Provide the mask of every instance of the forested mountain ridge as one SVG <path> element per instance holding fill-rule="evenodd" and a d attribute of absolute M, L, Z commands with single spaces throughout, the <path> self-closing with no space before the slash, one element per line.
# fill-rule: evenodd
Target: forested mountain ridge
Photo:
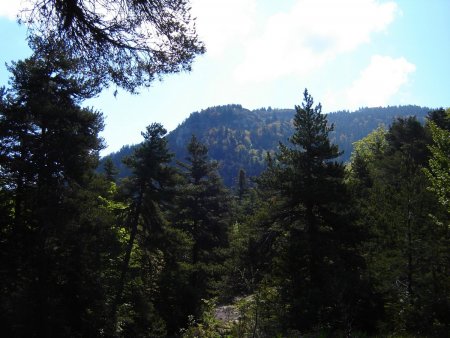
<path fill-rule="evenodd" d="M 249 177 L 257 176 L 265 169 L 267 152 L 273 152 L 277 150 L 279 142 L 286 142 L 293 131 L 292 119 L 295 113 L 294 109 L 280 109 L 264 108 L 253 110 L 246 109 L 237 104 L 212 107 L 193 113 L 167 136 L 170 150 L 174 153 L 176 160 L 183 160 L 187 154 L 185 146 L 193 134 L 208 146 L 210 158 L 220 163 L 220 173 L 226 185 L 231 186 L 236 184 L 238 172 L 242 168 Z M 431 108 L 410 105 L 371 108 L 361 108 L 354 112 L 346 111 L 333 112 L 328 114 L 328 123 L 334 125 L 334 130 L 330 134 L 330 141 L 337 144 L 343 153 L 338 159 L 347 162 L 353 149 L 353 143 L 363 138 L 380 125 L 389 126 L 396 117 L 416 116 L 419 121 L 423 122 Z M 127 168 L 122 164 L 122 159 L 131 154 L 135 146 L 126 145 L 119 151 L 109 155 L 115 165 L 120 170 L 119 177 L 128 176 Z"/>

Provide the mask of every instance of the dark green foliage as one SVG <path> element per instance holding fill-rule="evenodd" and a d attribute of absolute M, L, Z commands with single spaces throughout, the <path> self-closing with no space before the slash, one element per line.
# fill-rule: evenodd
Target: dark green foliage
<path fill-rule="evenodd" d="M 388 130 L 380 127 L 356 143 L 346 172 L 335 142 L 332 119 L 370 126 L 375 119 L 362 119 L 362 112 L 384 114 L 387 110 L 379 109 L 324 115 L 305 90 L 303 104 L 292 111 L 269 110 L 247 111 L 236 105 L 212 108 L 193 115 L 168 137 L 162 125 L 155 123 L 146 128 L 142 145 L 123 148 L 130 175 L 117 181 L 117 155 L 103 160 L 103 174 L 94 173 L 102 143 L 98 135 L 103 126 L 102 114 L 80 106 L 83 100 L 99 93 L 98 80 L 83 77 L 78 61 L 66 57 L 66 45 L 45 44 L 35 39 L 36 53 L 29 59 L 11 64 L 11 88 L 0 88 L 0 302 L 2 334 L 9 337 L 94 337 L 237 336 L 270 337 L 383 335 L 446 336 L 450 329 L 450 258 L 448 152 L 448 110 L 432 110 L 424 127 L 415 117 L 398 117 Z M 177 166 L 168 146 L 176 148 L 187 145 Z M 229 194 L 218 173 L 222 169 L 234 194 Z M 229 319 L 220 319 L 228 308 L 232 310 Z M 403 110 L 402 106 L 391 110 L 409 116 Z M 253 179 L 263 167 L 267 168 L 259 178 Z M 199 130 L 199 137 L 189 134 Z"/>
<path fill-rule="evenodd" d="M 243 108 L 239 105 L 229 105 L 209 108 L 193 114 L 168 135 L 169 148 L 174 153 L 177 160 L 183 160 L 187 155 L 186 145 L 193 133 L 209 148 L 209 157 L 219 163 L 219 172 L 226 186 L 230 188 L 236 186 L 238 182 L 236 173 L 243 169 L 249 179 L 256 177 L 266 168 L 266 152 L 274 153 L 280 141 L 285 142 L 294 131 L 293 124 L 294 110 L 288 109 L 259 109 L 251 111 Z M 429 109 L 415 106 L 401 106 L 382 108 L 363 108 L 354 112 L 348 112 L 344 111 L 327 114 L 327 121 L 336 127 L 329 134 L 331 142 L 338 145 L 342 152 L 338 160 L 349 161 L 353 147 L 352 143 L 367 135 L 381 124 L 389 126 L 396 116 L 407 116 L 416 115 L 419 121 L 424 121 Z M 117 153 L 111 154 L 114 163 L 120 170 L 119 178 L 129 175 L 120 164 L 121 158 L 131 151 L 132 146 L 126 146 Z"/>
<path fill-rule="evenodd" d="M 137 145 L 124 145 L 119 151 L 112 153 L 105 157 L 101 158 L 98 169 L 97 169 L 99 173 L 105 174 L 105 160 L 106 162 L 109 158 L 116 169 L 117 168 L 118 172 L 116 178 L 118 180 L 122 179 L 131 175 L 131 171 L 129 167 L 124 163 L 124 159 L 132 155 Z"/>
<path fill-rule="evenodd" d="M 387 332 L 405 332 L 422 335 L 429 334 L 440 335 L 448 329 L 449 322 L 446 318 L 449 311 L 448 295 L 450 287 L 447 268 L 450 257 L 447 250 L 449 243 L 448 228 L 441 223 L 435 223 L 435 217 L 442 217 L 443 211 L 430 191 L 423 169 L 427 167 L 430 154 L 427 146 L 431 140 L 427 131 L 415 118 L 403 119 L 399 118 L 385 134 L 384 146 L 362 156 L 356 156 L 352 163 L 351 185 L 356 183 L 355 190 L 357 202 L 362 213 L 361 223 L 366 225 L 371 234 L 365 245 L 366 255 L 370 274 L 377 289 L 383 296 L 385 317 L 380 326 Z M 364 164 L 366 171 L 354 170 L 361 166 L 358 162 Z M 372 184 L 360 184 L 369 180 Z M 369 138 L 364 142 L 371 142 Z"/>
<path fill-rule="evenodd" d="M 447 131 L 450 131 L 450 122 L 449 109 L 445 110 L 442 108 L 441 108 L 430 111 L 427 117 L 427 122 L 431 122 L 435 124 L 437 127 Z"/>
<path fill-rule="evenodd" d="M 103 167 L 105 179 L 110 182 L 115 182 L 117 174 L 119 173 L 119 170 L 115 167 L 113 162 L 111 158 L 109 157 L 105 159 L 103 163 Z"/>
<path fill-rule="evenodd" d="M 446 112 L 438 111 L 439 117 L 437 120 L 436 115 L 430 115 L 430 120 L 427 126 L 431 134 L 432 140 L 432 144 L 428 146 L 432 155 L 429 161 L 429 168 L 425 168 L 425 173 L 430 182 L 430 190 L 432 190 L 438 198 L 439 202 L 446 208 L 450 215 L 450 130 L 450 108 Z"/>
<path fill-rule="evenodd" d="M 240 201 L 242 201 L 243 198 L 248 189 L 248 184 L 246 174 L 244 170 L 242 169 L 239 170 L 238 183 L 238 196 Z"/>
<path fill-rule="evenodd" d="M 132 156 L 126 159 L 126 164 L 132 169 L 132 175 L 123 185 L 123 193 L 129 207 L 126 211 L 125 220 L 125 230 L 129 235 L 124 254 L 122 266 L 112 310 L 113 317 L 116 322 L 116 332 L 125 331 L 124 335 L 140 336 L 149 334 L 153 336 L 164 336 L 167 331 L 162 313 L 156 309 L 155 299 L 160 291 L 160 279 L 165 273 L 165 268 L 174 268 L 167 263 L 168 258 L 176 252 L 177 248 L 170 246 L 172 237 L 171 231 L 166 229 L 167 226 L 164 213 L 165 205 L 171 200 L 175 181 L 175 174 L 174 169 L 168 166 L 172 156 L 168 151 L 165 137 L 166 131 L 160 124 L 155 123 L 147 127 L 146 133 L 141 133 L 145 140 L 134 152 Z M 133 312 L 127 307 L 131 306 Z"/>
<path fill-rule="evenodd" d="M 215 291 L 215 285 L 220 278 L 221 268 L 224 258 L 221 250 L 228 245 L 228 224 L 230 208 L 230 202 L 228 194 L 217 172 L 217 163 L 209 160 L 207 147 L 196 139 L 193 135 L 187 147 L 188 153 L 185 162 L 178 162 L 184 179 L 179 189 L 176 210 L 176 215 L 173 221 L 179 229 L 181 229 L 189 235 L 192 241 L 191 256 L 192 272 L 190 278 L 191 293 L 190 297 L 191 314 L 198 315 L 201 303 L 201 299 L 211 297 Z"/>
<path fill-rule="evenodd" d="M 109 288 L 103 285 L 110 285 L 112 262 L 116 254 L 117 240 L 111 227 L 112 217 L 99 198 L 107 189 L 107 184 L 93 174 L 102 144 L 97 133 L 104 127 L 101 114 L 78 105 L 83 99 L 91 96 L 97 90 L 90 87 L 90 82 L 76 74 L 77 64 L 72 60 L 66 58 L 63 50 L 52 49 L 36 53 L 29 59 L 15 63 L 8 68 L 12 72 L 11 89 L 2 91 L 0 99 L 0 155 L 2 208 L 1 213 L 2 225 L 0 245 L 2 267 L 1 272 L 1 302 L 3 334 L 7 336 L 94 336 L 109 326 L 107 306 L 109 300 Z"/>
<path fill-rule="evenodd" d="M 314 107 L 312 98 L 305 89 L 303 106 L 297 106 L 294 121 L 295 132 L 291 138 L 289 147 L 280 143 L 280 151 L 276 155 L 274 162 L 263 175 L 259 183 L 271 197 L 268 227 L 263 235 L 262 241 L 271 240 L 272 262 L 268 276 L 275 282 L 274 286 L 280 288 L 280 300 L 286 308 L 285 318 L 281 319 L 284 328 L 297 329 L 303 332 L 312 330 L 316 327 L 349 330 L 356 324 L 367 330 L 371 329 L 370 323 L 363 321 L 364 315 L 371 311 L 371 294 L 366 282 L 361 278 L 364 274 L 364 261 L 356 250 L 362 239 L 362 231 L 354 223 L 350 208 L 349 198 L 344 183 L 344 168 L 342 164 L 334 161 L 339 155 L 338 148 L 330 143 L 329 136 L 332 126 L 327 125 L 326 116 L 321 114 L 321 104 Z"/>

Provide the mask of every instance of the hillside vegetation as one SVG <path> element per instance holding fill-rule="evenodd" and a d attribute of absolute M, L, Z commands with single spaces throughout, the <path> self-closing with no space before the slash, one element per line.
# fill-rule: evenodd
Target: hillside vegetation
<path fill-rule="evenodd" d="M 189 141 L 192 135 L 196 135 L 200 141 L 208 146 L 210 158 L 219 162 L 219 171 L 226 185 L 230 187 L 237 185 L 237 177 L 240 169 L 244 169 L 248 177 L 256 177 L 265 169 L 267 152 L 274 154 L 280 142 L 286 142 L 294 130 L 292 122 L 295 113 L 295 109 L 281 109 L 263 108 L 255 110 L 248 110 L 239 105 L 230 105 L 213 107 L 197 112 L 192 113 L 189 117 L 167 136 L 170 151 L 174 153 L 176 160 L 182 161 L 187 155 L 186 145 Z M 416 116 L 419 121 L 423 122 L 430 108 L 408 105 L 401 106 L 370 108 L 362 108 L 354 112 L 344 111 L 333 112 L 327 115 L 328 123 L 334 125 L 334 131 L 330 131 L 330 140 L 338 145 L 342 153 L 338 160 L 345 162 L 349 160 L 353 147 L 353 143 L 363 138 L 380 125 L 387 127 L 398 117 Z M 115 165 L 119 170 L 119 177 L 129 176 L 129 171 L 122 162 L 123 158 L 131 154 L 136 146 L 126 145 L 119 151 L 109 155 Z"/>

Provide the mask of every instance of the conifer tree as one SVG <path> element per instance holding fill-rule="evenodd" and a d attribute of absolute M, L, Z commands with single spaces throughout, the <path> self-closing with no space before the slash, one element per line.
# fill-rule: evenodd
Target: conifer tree
<path fill-rule="evenodd" d="M 119 172 L 118 168 L 115 166 L 111 158 L 112 157 L 107 157 L 104 162 L 103 167 L 105 179 L 110 182 L 114 182 L 116 181 L 116 177 Z"/>
<path fill-rule="evenodd" d="M 167 149 L 166 131 L 159 123 L 153 123 L 147 127 L 146 132 L 142 133 L 144 141 L 135 151 L 133 155 L 125 160 L 127 166 L 131 168 L 133 174 L 123 185 L 122 190 L 129 206 L 124 217 L 124 224 L 128 237 L 116 290 L 115 299 L 112 305 L 112 316 L 116 324 L 116 330 L 123 331 L 132 336 L 149 333 L 153 336 L 164 336 L 166 332 L 166 323 L 155 308 L 154 300 L 159 291 L 159 279 L 165 264 L 165 255 L 171 248 L 165 246 L 166 226 L 166 221 L 164 213 L 164 205 L 169 202 L 172 197 L 172 189 L 175 183 L 174 169 L 169 166 L 172 156 Z M 131 301 L 134 316 L 130 316 L 128 306 Z"/>
<path fill-rule="evenodd" d="M 192 267 L 191 280 L 192 313 L 198 316 L 199 312 L 201 299 L 211 297 L 214 292 L 214 283 L 218 280 L 223 258 L 220 249 L 226 247 L 228 242 L 227 234 L 229 207 L 230 198 L 217 172 L 217 163 L 208 160 L 208 148 L 193 135 L 188 145 L 188 156 L 185 162 L 179 163 L 184 178 L 184 182 L 179 193 L 179 199 L 177 205 L 177 216 L 175 222 L 179 228 L 183 229 L 192 239 L 191 263 Z"/>
<path fill-rule="evenodd" d="M 12 64 L 9 68 L 12 74 L 10 89 L 2 91 L 0 99 L 0 170 L 2 196 L 7 198 L 2 204 L 1 260 L 9 265 L 1 269 L 0 284 L 3 335 L 12 336 L 95 336 L 108 326 L 107 312 L 108 292 L 104 285 L 113 256 L 114 236 L 106 224 L 110 219 L 108 212 L 100 207 L 97 195 L 91 194 L 89 187 L 102 145 L 98 133 L 103 127 L 102 114 L 79 106 L 81 102 L 96 92 L 90 81 L 77 74 L 77 62 L 66 57 L 64 49 L 54 48 L 40 51 L 28 59 Z"/>
<path fill-rule="evenodd" d="M 239 201 L 242 201 L 242 199 L 248 188 L 247 185 L 247 179 L 245 170 L 241 168 L 239 171 L 238 182 L 238 193 Z"/>
<path fill-rule="evenodd" d="M 310 330 L 317 326 L 346 329 L 352 326 L 356 318 L 362 318 L 362 308 L 357 305 L 367 303 L 368 289 L 361 277 L 364 272 L 364 264 L 356 249 L 361 240 L 361 231 L 353 224 L 348 197 L 344 183 L 344 166 L 334 160 L 340 155 L 337 146 L 331 144 L 328 135 L 334 126 L 328 126 L 326 116 L 321 113 L 321 104 L 314 106 L 313 99 L 305 89 L 303 104 L 295 107 L 294 127 L 295 131 L 289 140 L 291 144 L 287 145 L 280 143 L 279 150 L 273 163 L 262 176 L 259 183 L 271 200 L 270 205 L 273 217 L 271 223 L 262 239 L 263 242 L 272 241 L 271 247 L 273 252 L 272 275 L 281 288 L 281 301 L 286 307 L 286 317 L 284 328 Z M 358 324 L 364 326 L 362 319 Z"/>
<path fill-rule="evenodd" d="M 21 14 L 21 22 L 28 26 L 28 33 L 32 40 L 37 38 L 51 44 L 64 43 L 70 47 L 69 51 L 71 56 L 80 61 L 81 71 L 97 81 L 101 85 L 108 86 L 110 82 L 133 93 L 139 86 L 149 86 L 153 80 L 166 74 L 189 70 L 195 56 L 206 52 L 203 43 L 199 41 L 195 28 L 194 21 L 190 14 L 189 4 L 184 0 L 106 0 L 30 0 Z M 32 50 L 37 50 L 35 44 L 30 44 Z"/>

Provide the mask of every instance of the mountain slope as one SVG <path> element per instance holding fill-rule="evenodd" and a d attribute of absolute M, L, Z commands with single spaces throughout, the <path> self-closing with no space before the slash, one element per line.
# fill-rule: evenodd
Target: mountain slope
<path fill-rule="evenodd" d="M 248 110 L 239 105 L 216 106 L 191 114 L 187 119 L 168 135 L 169 146 L 177 160 L 183 161 L 187 154 L 185 147 L 193 133 L 204 143 L 208 146 L 210 158 L 220 163 L 220 172 L 227 186 L 234 186 L 240 168 L 245 170 L 248 176 L 258 176 L 266 165 L 265 160 L 267 153 L 276 151 L 279 142 L 288 143 L 288 139 L 293 132 L 292 121 L 295 111 L 291 109 L 266 109 Z M 330 134 L 330 138 L 344 153 L 339 160 L 348 161 L 352 150 L 352 143 L 364 137 L 381 124 L 389 126 L 396 117 L 413 115 L 423 122 L 430 109 L 416 106 L 399 106 L 380 108 L 362 108 L 355 112 L 341 111 L 328 114 L 328 122 L 334 124 L 335 130 Z M 120 177 L 126 176 L 128 172 L 121 163 L 122 158 L 132 153 L 134 146 L 125 146 L 118 152 L 110 155 L 116 165 L 120 170 Z"/>

